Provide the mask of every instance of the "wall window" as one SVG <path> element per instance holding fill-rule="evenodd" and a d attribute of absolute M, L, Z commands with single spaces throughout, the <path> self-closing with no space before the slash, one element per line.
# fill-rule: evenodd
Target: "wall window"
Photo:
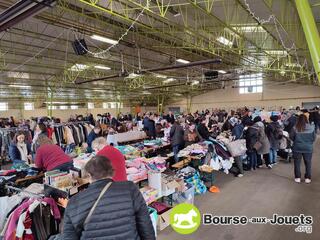
<path fill-rule="evenodd" d="M 263 78 L 262 73 L 256 73 L 258 74 L 242 75 L 239 78 L 239 93 L 241 94 L 258 93 L 262 93 L 263 91 Z"/>
<path fill-rule="evenodd" d="M 8 109 L 8 103 L 6 102 L 0 102 L 0 111 L 7 111 Z"/>
<path fill-rule="evenodd" d="M 57 106 L 52 105 L 48 105 L 48 109 L 50 110 L 54 110 L 57 109 Z"/>
<path fill-rule="evenodd" d="M 88 109 L 94 109 L 94 103 L 90 102 L 88 102 Z"/>
<path fill-rule="evenodd" d="M 61 107 L 60 105 L 60 110 L 67 110 L 68 108 L 68 106 L 62 105 Z"/>
<path fill-rule="evenodd" d="M 24 105 L 24 110 L 34 110 L 34 103 L 30 102 L 25 102 Z"/>
<path fill-rule="evenodd" d="M 107 109 L 110 108 L 109 103 L 105 102 L 103 102 L 103 109 Z"/>
<path fill-rule="evenodd" d="M 70 108 L 74 110 L 79 108 L 79 106 L 77 105 L 71 105 Z"/>
<path fill-rule="evenodd" d="M 104 102 L 103 104 L 103 108 L 106 109 L 116 109 L 118 105 L 118 108 L 123 108 L 123 103 L 115 102 Z"/>

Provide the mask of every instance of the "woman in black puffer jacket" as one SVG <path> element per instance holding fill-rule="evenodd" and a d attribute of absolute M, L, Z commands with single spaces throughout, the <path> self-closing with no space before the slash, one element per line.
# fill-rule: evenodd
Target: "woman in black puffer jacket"
<path fill-rule="evenodd" d="M 155 234 L 148 211 L 147 206 L 137 186 L 132 182 L 127 181 L 123 182 L 113 182 L 111 179 L 113 172 L 112 166 L 109 159 L 102 156 L 96 156 L 86 164 L 85 169 L 90 175 L 92 182 L 87 189 L 71 198 L 67 206 L 64 217 L 64 224 L 61 239 L 72 240 L 83 239 L 88 240 L 92 239 L 115 240 L 155 240 Z M 111 184 L 107 191 L 103 194 L 92 214 L 90 218 L 85 225 L 84 223 L 89 213 L 102 191 L 111 181 Z"/>

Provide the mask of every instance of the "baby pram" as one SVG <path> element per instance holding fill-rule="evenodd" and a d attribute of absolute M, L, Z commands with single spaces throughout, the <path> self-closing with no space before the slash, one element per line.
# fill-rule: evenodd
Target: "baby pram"
<path fill-rule="evenodd" d="M 284 159 L 288 162 L 290 163 L 292 158 L 292 147 L 293 143 L 291 139 L 289 137 L 289 133 L 285 131 L 283 131 L 283 136 L 280 140 L 280 147 L 278 152 L 278 156 L 279 156 Z"/>

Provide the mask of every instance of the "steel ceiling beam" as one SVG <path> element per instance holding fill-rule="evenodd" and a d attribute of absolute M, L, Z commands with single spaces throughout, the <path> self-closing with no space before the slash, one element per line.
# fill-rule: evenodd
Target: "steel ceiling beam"
<path fill-rule="evenodd" d="M 10 28 L 24 20 L 38 13 L 44 9 L 48 7 L 47 4 L 51 5 L 52 4 L 57 0 L 43 0 L 43 1 L 38 3 L 30 8 L 14 17 L 8 21 L 0 25 L 0 32 L 4 31 Z M 19 8 L 22 6 L 20 5 L 16 6 Z M 20 11 L 24 10 L 22 9 L 18 10 Z M 12 11 L 9 11 L 9 15 L 10 13 Z M 11 17 L 10 15 L 6 17 Z M 32 2 L 28 4 L 32 4 Z M 14 11 L 13 14 L 15 14 Z"/>
<path fill-rule="evenodd" d="M 313 63 L 316 75 L 317 75 L 318 81 L 320 84 L 320 38 L 318 30 L 316 26 L 312 11 L 310 5 L 309 0 L 295 0 L 296 5 L 300 18 L 303 28 L 305 35 L 309 48 Z"/>

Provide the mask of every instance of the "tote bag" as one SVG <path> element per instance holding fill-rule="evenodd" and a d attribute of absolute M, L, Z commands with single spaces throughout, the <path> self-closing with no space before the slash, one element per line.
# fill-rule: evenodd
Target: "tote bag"
<path fill-rule="evenodd" d="M 246 154 L 247 149 L 246 146 L 246 140 L 244 139 L 238 139 L 240 140 L 233 141 L 229 143 L 226 145 L 232 157 L 238 157 Z"/>

